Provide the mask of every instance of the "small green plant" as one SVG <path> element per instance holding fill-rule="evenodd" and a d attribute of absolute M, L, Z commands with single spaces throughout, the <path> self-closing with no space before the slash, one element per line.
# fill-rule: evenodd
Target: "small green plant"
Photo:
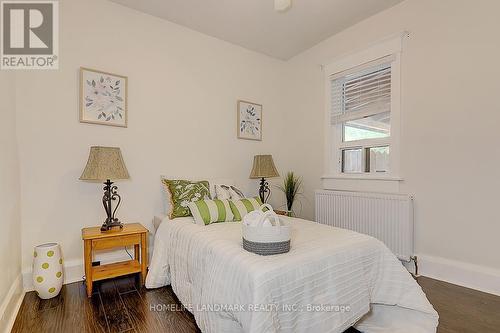
<path fill-rule="evenodd" d="M 302 186 L 302 181 L 301 177 L 295 175 L 293 171 L 289 171 L 286 175 L 283 180 L 283 185 L 277 187 L 285 194 L 287 205 L 287 209 L 290 215 L 291 211 L 292 213 L 292 209 L 295 199 L 301 194 Z"/>

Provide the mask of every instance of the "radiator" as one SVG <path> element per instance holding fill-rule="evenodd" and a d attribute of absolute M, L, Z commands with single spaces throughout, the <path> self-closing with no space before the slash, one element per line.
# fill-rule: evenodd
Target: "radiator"
<path fill-rule="evenodd" d="M 321 190 L 317 190 L 315 196 L 315 206 L 316 222 L 336 227 L 348 229 L 375 237 L 385 243 L 388 248 L 401 260 L 410 261 L 414 253 L 413 203 L 413 197 L 406 195 L 400 195 Z"/>

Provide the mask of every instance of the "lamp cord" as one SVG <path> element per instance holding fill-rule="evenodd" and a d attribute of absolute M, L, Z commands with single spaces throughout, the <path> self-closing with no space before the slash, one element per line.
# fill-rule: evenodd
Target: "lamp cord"
<path fill-rule="evenodd" d="M 131 255 L 126 247 L 124 247 L 124 249 L 130 258 L 133 259 L 132 255 Z"/>

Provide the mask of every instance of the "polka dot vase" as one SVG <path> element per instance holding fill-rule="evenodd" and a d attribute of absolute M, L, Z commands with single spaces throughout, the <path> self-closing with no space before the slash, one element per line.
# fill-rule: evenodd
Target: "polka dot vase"
<path fill-rule="evenodd" d="M 35 247 L 33 257 L 34 255 L 33 264 L 33 286 L 39 297 L 43 299 L 49 299 L 58 295 L 63 285 L 63 268 L 60 248 L 59 244 L 53 243 L 46 244 L 43 244 Z"/>

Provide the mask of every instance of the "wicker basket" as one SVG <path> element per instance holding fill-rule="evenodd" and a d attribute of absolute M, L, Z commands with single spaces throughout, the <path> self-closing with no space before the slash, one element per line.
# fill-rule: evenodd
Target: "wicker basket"
<path fill-rule="evenodd" d="M 261 217 L 256 226 L 250 226 L 243 223 L 242 228 L 243 248 L 250 252 L 261 255 L 271 255 L 289 252 L 290 248 L 290 227 L 284 224 L 272 210 L 261 213 Z M 271 222 L 272 226 L 263 226 L 266 220 Z"/>

